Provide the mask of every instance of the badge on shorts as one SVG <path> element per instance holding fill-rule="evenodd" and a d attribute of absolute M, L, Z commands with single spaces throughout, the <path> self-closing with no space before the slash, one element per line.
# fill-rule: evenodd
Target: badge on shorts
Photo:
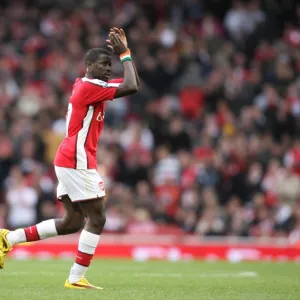
<path fill-rule="evenodd" d="M 105 182 L 101 181 L 98 183 L 101 190 L 104 191 L 104 183 Z"/>

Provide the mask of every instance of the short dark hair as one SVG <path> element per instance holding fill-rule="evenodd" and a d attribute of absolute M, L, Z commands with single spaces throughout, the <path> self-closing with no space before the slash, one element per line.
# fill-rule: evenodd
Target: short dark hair
<path fill-rule="evenodd" d="M 86 65 L 88 61 L 89 61 L 93 63 L 98 59 L 99 55 L 103 54 L 106 55 L 111 56 L 109 52 L 106 50 L 102 48 L 93 48 L 89 50 L 85 53 L 84 60 Z"/>

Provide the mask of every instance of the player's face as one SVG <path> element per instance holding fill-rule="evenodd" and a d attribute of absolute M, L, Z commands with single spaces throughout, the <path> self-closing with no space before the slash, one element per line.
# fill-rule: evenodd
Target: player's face
<path fill-rule="evenodd" d="M 111 57 L 107 55 L 103 54 L 101 54 L 97 60 L 96 62 L 91 65 L 91 73 L 93 77 L 94 78 L 102 80 L 107 82 L 109 79 L 111 75 Z"/>

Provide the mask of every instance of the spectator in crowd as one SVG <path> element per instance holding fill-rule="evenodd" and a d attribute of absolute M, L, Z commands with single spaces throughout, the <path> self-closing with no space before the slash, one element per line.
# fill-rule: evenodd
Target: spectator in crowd
<path fill-rule="evenodd" d="M 36 189 L 26 184 L 26 178 L 22 172 L 19 167 L 16 166 L 11 169 L 10 175 L 7 179 L 7 194 L 6 198 L 8 207 L 8 212 L 7 221 L 9 226 L 13 228 L 28 226 L 36 222 L 37 218 L 36 206 L 38 201 L 38 195 Z"/>

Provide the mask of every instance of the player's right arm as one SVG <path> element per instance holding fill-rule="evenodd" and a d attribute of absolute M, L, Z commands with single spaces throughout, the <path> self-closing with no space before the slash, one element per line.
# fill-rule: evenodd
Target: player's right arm
<path fill-rule="evenodd" d="M 136 76 L 136 72 L 132 61 L 130 55 L 130 51 L 121 39 L 119 34 L 111 31 L 109 35 L 109 39 L 110 45 L 113 50 L 115 54 L 120 55 L 123 64 L 124 70 L 124 78 L 122 83 L 118 87 L 114 96 L 114 98 L 118 98 L 132 94 L 138 91 L 138 84 Z"/>

